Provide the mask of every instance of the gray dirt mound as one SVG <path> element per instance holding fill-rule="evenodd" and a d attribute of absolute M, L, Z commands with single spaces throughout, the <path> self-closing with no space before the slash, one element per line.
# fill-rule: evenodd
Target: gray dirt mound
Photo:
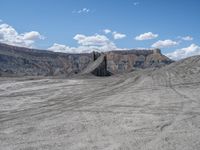
<path fill-rule="evenodd" d="M 94 78 L 82 78 L 60 79 L 44 78 L 32 80 L 21 78 L 0 78 L 0 149 L 7 150 L 35 149 L 42 150 L 56 149 L 79 150 L 142 150 L 200 150 L 200 145 L 199 141 L 200 137 L 200 79 L 200 55 L 182 60 L 165 67 L 158 69 L 144 69 L 121 75 L 117 75 L 106 78 L 99 78 L 92 76 Z M 86 69 L 85 73 L 91 72 L 101 64 L 102 59 L 101 57 Z"/>

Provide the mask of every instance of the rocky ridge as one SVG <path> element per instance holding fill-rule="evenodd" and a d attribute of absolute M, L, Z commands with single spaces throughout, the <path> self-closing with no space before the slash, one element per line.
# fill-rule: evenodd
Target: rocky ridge
<path fill-rule="evenodd" d="M 75 74 L 81 73 L 89 64 L 93 63 L 93 54 L 91 53 L 72 54 L 66 53 L 60 53 L 44 50 L 31 49 L 22 47 L 18 47 L 0 43 L 0 76 L 69 76 Z M 163 56 L 158 48 L 153 50 L 124 50 L 110 51 L 103 54 L 106 56 L 107 62 L 107 70 L 113 74 L 119 73 L 130 72 L 136 69 L 141 68 L 160 67 L 174 62 L 165 56 Z"/>

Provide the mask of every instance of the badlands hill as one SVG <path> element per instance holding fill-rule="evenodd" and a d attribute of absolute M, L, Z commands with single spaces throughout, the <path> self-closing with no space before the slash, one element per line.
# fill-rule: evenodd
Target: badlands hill
<path fill-rule="evenodd" d="M 75 54 L 57 53 L 45 50 L 39 50 L 13 46 L 0 43 L 0 76 L 69 76 L 75 74 L 81 73 L 85 69 L 94 61 L 93 57 L 93 53 Z M 161 54 L 160 50 L 156 49 L 151 50 L 126 50 L 110 51 L 105 53 L 106 59 L 107 60 L 106 69 L 112 74 L 127 72 L 130 72 L 139 68 L 143 68 L 160 67 L 173 62 L 172 60 Z"/>
<path fill-rule="evenodd" d="M 12 149 L 17 150 L 28 149 L 47 150 L 52 149 L 61 150 L 65 149 L 70 150 L 148 150 L 199 150 L 200 148 L 200 82 L 200 56 L 194 56 L 171 64 L 161 68 L 155 69 L 148 68 L 121 75 L 110 76 L 106 78 L 92 77 L 87 78 L 53 79 L 48 77 L 37 79 L 26 77 L 16 78 L 0 77 L 0 149 L 8 150 Z"/>

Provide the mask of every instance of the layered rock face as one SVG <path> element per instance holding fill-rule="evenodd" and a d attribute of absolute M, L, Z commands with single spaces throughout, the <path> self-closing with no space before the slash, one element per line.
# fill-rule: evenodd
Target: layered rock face
<path fill-rule="evenodd" d="M 168 64 L 172 63 L 173 61 L 167 57 L 161 54 L 161 52 L 159 49 L 155 49 L 153 50 L 137 50 L 119 51 L 112 51 L 107 53 L 107 66 L 109 71 L 113 73 L 125 72 L 129 72 L 138 68 L 144 68 L 157 67 L 161 67 Z"/>
<path fill-rule="evenodd" d="M 0 43 L 0 76 L 63 76 L 61 75 L 68 76 L 80 73 L 90 65 L 94 62 L 93 53 L 77 54 L 57 53 L 45 50 L 27 49 L 29 48 L 17 47 L 8 45 Z M 174 62 L 168 58 L 160 53 L 160 50 L 154 50 L 126 50 L 112 51 L 104 53 L 106 60 L 106 65 L 101 65 L 101 70 L 107 70 L 113 74 L 133 71 L 133 70 L 138 68 L 159 67 Z M 103 69 L 102 66 L 108 67 Z M 105 62 L 102 63 L 105 64 Z"/>
<path fill-rule="evenodd" d="M 26 76 L 24 75 L 31 76 L 52 76 L 69 75 L 78 73 L 88 66 L 87 65 L 90 63 L 92 57 L 91 54 L 71 54 L 57 53 L 44 50 L 40 50 L 30 49 L 18 47 L 11 46 L 4 44 L 0 44 L 0 75 L 3 76 Z"/>

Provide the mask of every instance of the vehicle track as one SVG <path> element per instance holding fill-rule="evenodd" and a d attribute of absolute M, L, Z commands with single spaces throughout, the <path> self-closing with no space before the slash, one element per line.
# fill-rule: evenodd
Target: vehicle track
<path fill-rule="evenodd" d="M 116 150 L 124 149 L 129 150 L 167 150 L 171 149 L 182 150 L 200 150 L 200 145 L 199 141 L 200 135 L 200 111 L 199 106 L 200 74 L 198 73 L 200 57 L 196 57 L 187 59 L 159 69 L 149 69 L 132 72 L 133 73 L 119 75 L 106 78 L 102 78 L 87 76 L 83 78 L 61 79 L 51 79 L 49 78 L 29 80 L 4 78 L 0 85 L 0 122 L 0 149 L 13 149 L 17 150 L 26 149 L 39 149 L 43 150 L 47 149 L 92 150 L 99 150 L 103 149 Z"/>

